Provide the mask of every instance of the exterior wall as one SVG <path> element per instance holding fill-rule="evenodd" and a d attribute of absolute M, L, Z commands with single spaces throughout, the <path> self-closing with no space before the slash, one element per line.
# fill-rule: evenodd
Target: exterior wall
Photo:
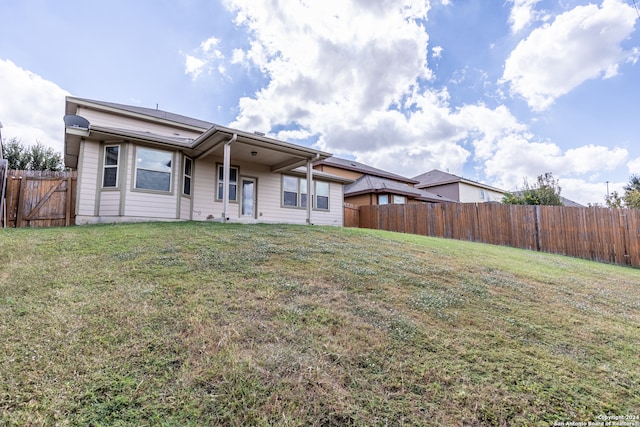
<path fill-rule="evenodd" d="M 100 144 L 96 142 L 83 141 L 81 147 L 80 154 L 81 166 L 78 171 L 78 184 L 77 189 L 76 212 L 78 216 L 94 216 L 96 209 L 96 196 L 98 189 L 98 170 L 100 151 Z"/>
<path fill-rule="evenodd" d="M 117 128 L 130 129 L 141 129 L 141 119 L 122 116 L 111 113 L 100 111 L 79 106 L 76 114 L 85 118 L 93 125 Z M 197 138 L 203 132 L 194 131 L 169 125 L 165 125 L 151 121 L 143 123 L 144 130 L 156 134 L 170 137 Z"/>
<path fill-rule="evenodd" d="M 177 219 L 178 187 L 179 178 L 177 165 L 180 164 L 175 160 L 179 157 L 179 153 L 173 151 L 172 164 L 172 171 L 171 192 L 169 193 L 148 191 L 135 189 L 135 147 L 131 147 L 127 152 L 126 171 L 126 178 L 123 186 L 119 186 L 124 192 L 124 215 L 136 217 L 151 216 L 156 218 Z"/>
<path fill-rule="evenodd" d="M 238 167 L 239 179 L 244 177 L 256 179 L 257 197 L 255 218 L 241 217 L 241 203 L 230 201 L 227 213 L 230 221 L 254 222 L 291 223 L 306 224 L 307 208 L 282 207 L 282 174 L 273 173 L 268 167 L 257 164 L 234 162 L 232 157 L 231 161 L 232 167 Z M 209 157 L 202 159 L 196 160 L 194 176 L 193 211 L 192 220 L 221 220 L 223 213 L 223 202 L 216 199 L 217 183 L 216 173 L 218 164 L 222 164 L 222 158 Z M 329 211 L 312 210 L 311 217 L 313 223 L 327 225 L 343 225 L 343 185 L 335 182 L 330 182 Z M 238 199 L 241 200 L 241 189 L 238 187 Z"/>
<path fill-rule="evenodd" d="M 354 196 L 349 197 L 345 197 L 345 202 L 356 206 L 369 205 L 377 205 L 377 198 L 375 194 L 369 193 L 370 194 L 365 194 Z"/>
<path fill-rule="evenodd" d="M 447 184 L 428 187 L 424 189 L 429 192 L 434 193 L 453 200 L 460 201 L 460 195 L 459 188 L 457 183 L 450 183 L 452 184 Z"/>
<path fill-rule="evenodd" d="M 464 183 L 460 183 L 460 202 L 465 203 L 477 203 L 493 201 L 496 202 L 501 202 L 503 196 L 502 193 L 490 190 L 485 188 Z"/>
<path fill-rule="evenodd" d="M 78 206 L 77 223 L 126 222 L 150 220 L 222 220 L 223 204 L 221 200 L 216 200 L 217 181 L 216 177 L 217 165 L 222 163 L 222 158 L 210 157 L 202 159 L 193 159 L 192 197 L 182 196 L 183 178 L 182 174 L 183 156 L 179 151 L 173 151 L 171 193 L 135 189 L 136 145 L 115 141 L 107 145 L 120 144 L 120 152 L 118 176 L 118 188 L 101 189 L 104 144 L 96 141 L 85 141 L 80 160 Z M 232 156 L 231 165 L 239 168 L 239 179 L 245 177 L 255 179 L 257 195 L 256 214 L 254 218 L 241 217 L 240 202 L 230 202 L 227 214 L 230 221 L 251 222 L 294 223 L 306 224 L 307 208 L 282 207 L 282 174 L 271 172 L 270 167 L 251 163 L 235 163 Z M 313 224 L 343 226 L 343 184 L 329 181 L 329 211 L 312 210 L 311 218 Z M 238 200 L 242 198 L 238 187 Z"/>
<path fill-rule="evenodd" d="M 183 220 L 190 220 L 191 218 L 191 210 L 192 212 L 191 205 L 191 197 L 182 196 L 180 199 L 180 209 L 179 218 Z"/>
<path fill-rule="evenodd" d="M 323 164 L 315 166 L 315 169 L 330 174 L 343 177 L 350 179 L 356 180 L 364 175 L 362 173 L 348 170 Z"/>

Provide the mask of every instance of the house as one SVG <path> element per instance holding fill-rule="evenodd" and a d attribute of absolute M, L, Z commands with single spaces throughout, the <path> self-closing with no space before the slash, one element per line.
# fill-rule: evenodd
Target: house
<path fill-rule="evenodd" d="M 72 97 L 66 97 L 64 160 L 67 167 L 78 170 L 76 224 L 157 220 L 202 220 L 343 225 L 343 186 L 353 180 L 314 170 L 311 163 L 329 158 L 332 154 L 267 137 L 263 134 L 238 130 L 160 110 Z"/>
<path fill-rule="evenodd" d="M 412 178 L 417 181 L 416 188 L 422 189 L 437 193 L 461 203 L 494 202 L 501 202 L 503 197 L 508 192 L 503 190 L 435 169 Z"/>
<path fill-rule="evenodd" d="M 331 157 L 314 162 L 314 169 L 354 180 L 355 181 L 346 185 L 344 191 L 344 202 L 355 206 L 370 205 L 401 204 L 431 202 L 456 202 L 454 200 L 432 192 L 416 188 L 418 181 L 385 171 L 351 160 L 335 157 Z"/>

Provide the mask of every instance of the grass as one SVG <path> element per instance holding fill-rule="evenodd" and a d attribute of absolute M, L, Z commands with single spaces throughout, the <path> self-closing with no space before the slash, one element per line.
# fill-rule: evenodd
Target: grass
<path fill-rule="evenodd" d="M 640 270 L 508 248 L 368 230 L 276 225 L 248 225 L 205 223 L 152 223 L 63 228 L 2 230 L 0 238 L 0 425 L 187 426 L 214 425 L 382 425 L 552 425 L 556 423 L 598 421 L 597 416 L 639 416 Z"/>

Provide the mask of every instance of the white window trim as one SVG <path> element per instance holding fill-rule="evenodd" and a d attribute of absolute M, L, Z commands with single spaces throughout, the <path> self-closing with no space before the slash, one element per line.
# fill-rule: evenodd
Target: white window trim
<path fill-rule="evenodd" d="M 122 149 L 120 144 L 110 144 L 104 146 L 103 151 L 103 164 L 102 173 L 101 188 L 106 189 L 115 189 L 119 188 L 119 173 L 121 153 Z M 105 186 L 105 173 L 107 168 L 112 169 L 113 167 L 116 171 L 115 178 L 116 176 L 115 186 Z M 107 153 L 107 149 L 115 147 L 118 149 L 116 164 L 114 165 L 106 165 Z"/>
<path fill-rule="evenodd" d="M 216 169 L 216 177 L 215 196 L 215 200 L 221 202 L 223 201 L 223 197 L 219 197 L 219 189 L 221 182 L 224 186 L 224 180 L 220 178 L 221 171 L 223 171 L 224 164 L 218 163 Z M 234 203 L 239 203 L 239 189 L 238 182 L 240 178 L 240 170 L 238 166 L 230 166 L 230 173 L 229 175 L 231 180 L 231 171 L 235 169 L 236 173 L 236 181 L 230 181 L 230 183 L 236 185 L 235 199 L 231 199 L 231 191 L 229 197 L 229 202 Z"/>
<path fill-rule="evenodd" d="M 186 196 L 191 197 L 193 190 L 193 173 L 194 163 L 192 158 L 185 156 L 183 159 L 183 165 L 182 170 L 183 174 L 182 189 L 182 195 Z M 189 192 L 188 194 L 184 192 L 185 187 L 185 183 L 187 178 L 189 179 Z M 190 174 L 186 174 L 186 165 L 189 161 L 191 166 L 190 169 Z"/>

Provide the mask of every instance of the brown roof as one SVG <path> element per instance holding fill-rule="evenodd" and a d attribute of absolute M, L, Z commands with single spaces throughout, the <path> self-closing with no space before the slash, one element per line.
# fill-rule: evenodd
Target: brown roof
<path fill-rule="evenodd" d="M 356 161 L 333 156 L 326 159 L 315 163 L 316 165 L 321 164 L 343 169 L 362 173 L 364 175 L 370 175 L 390 179 L 409 184 L 417 184 L 416 180 L 372 167 Z"/>

